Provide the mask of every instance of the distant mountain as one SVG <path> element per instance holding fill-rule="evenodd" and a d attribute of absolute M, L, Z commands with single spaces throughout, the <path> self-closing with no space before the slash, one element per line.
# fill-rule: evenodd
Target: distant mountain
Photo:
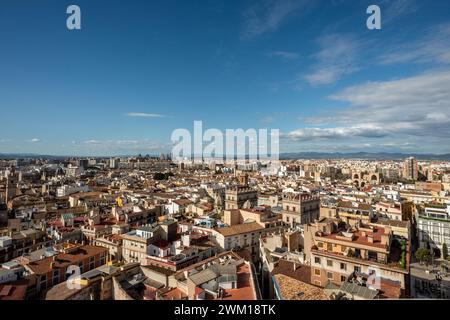
<path fill-rule="evenodd" d="M 356 159 L 379 160 L 400 160 L 404 159 L 408 157 L 415 157 L 419 160 L 450 160 L 450 154 L 416 154 L 394 153 L 381 152 L 377 153 L 362 152 L 350 153 L 331 153 L 309 152 L 299 152 L 297 153 L 284 153 L 280 154 L 280 159 L 284 160 L 295 159 Z"/>
<path fill-rule="evenodd" d="M 0 159 L 5 159 L 9 160 L 18 159 L 36 159 L 40 158 L 47 159 L 64 159 L 68 157 L 64 156 L 61 156 L 45 155 L 30 153 L 0 153 Z"/>
<path fill-rule="evenodd" d="M 337 153 L 315 152 L 294 152 L 290 153 L 280 153 L 280 160 L 303 159 L 356 159 L 379 160 L 402 160 L 408 157 L 414 156 L 419 160 L 437 160 L 450 161 L 450 154 L 415 154 L 379 152 L 379 153 L 362 152 L 348 153 Z M 25 159 L 23 158 L 34 159 L 39 158 L 57 160 L 77 156 L 63 156 L 45 155 L 29 153 L 5 154 L 0 153 L 0 159 Z M 94 157 L 97 158 L 109 158 L 107 157 Z M 83 157 L 89 157 L 88 155 Z M 130 157 L 134 155 L 129 155 Z"/>
<path fill-rule="evenodd" d="M 0 159 L 5 159 L 9 160 L 18 159 L 44 159 L 59 160 L 63 160 L 69 158 L 95 158 L 100 159 L 114 157 L 126 158 L 127 157 L 135 157 L 138 155 L 126 155 L 104 156 L 88 156 L 60 155 L 59 156 L 53 155 L 48 155 L 29 153 L 0 153 Z M 158 156 L 152 154 L 151 157 L 156 157 Z"/>

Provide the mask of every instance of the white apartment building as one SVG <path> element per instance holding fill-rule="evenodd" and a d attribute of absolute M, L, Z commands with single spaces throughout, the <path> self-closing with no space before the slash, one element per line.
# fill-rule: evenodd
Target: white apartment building
<path fill-rule="evenodd" d="M 450 205 L 444 204 L 431 203 L 426 205 L 418 211 L 417 217 L 418 229 L 418 236 L 421 248 L 427 248 L 429 244 L 431 248 L 438 249 L 442 252 L 443 244 L 445 243 L 447 247 L 447 253 L 450 253 Z"/>

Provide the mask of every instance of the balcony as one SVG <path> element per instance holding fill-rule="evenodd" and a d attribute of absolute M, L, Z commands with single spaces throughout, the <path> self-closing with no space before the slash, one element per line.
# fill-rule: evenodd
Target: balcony
<path fill-rule="evenodd" d="M 346 255 L 342 253 L 331 252 L 324 250 L 320 250 L 312 246 L 311 251 L 316 254 L 327 256 L 325 257 L 335 258 L 339 260 L 344 260 L 355 263 L 361 263 L 369 265 L 377 265 L 386 267 L 400 271 L 406 272 L 405 269 L 400 267 L 398 263 L 388 263 L 387 260 L 384 260 L 373 257 L 364 258 L 360 255 Z"/>
<path fill-rule="evenodd" d="M 438 214 L 433 214 L 419 213 L 418 215 L 419 219 L 433 220 L 436 221 L 446 222 L 450 222 L 450 216 L 442 214 L 436 215 Z"/>

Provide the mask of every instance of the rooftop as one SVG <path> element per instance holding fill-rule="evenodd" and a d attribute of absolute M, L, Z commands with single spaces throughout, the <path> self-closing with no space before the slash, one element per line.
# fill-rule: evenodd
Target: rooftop
<path fill-rule="evenodd" d="M 219 233 L 226 237 L 236 235 L 253 232 L 260 231 L 264 229 L 265 228 L 256 222 L 250 222 L 252 223 L 247 223 L 235 225 L 230 227 L 227 227 L 216 229 Z"/>
<path fill-rule="evenodd" d="M 79 262 L 85 259 L 96 255 L 101 253 L 105 253 L 109 250 L 104 247 L 100 247 L 88 245 L 80 246 L 74 249 L 69 253 L 60 253 L 53 257 L 47 257 L 41 260 L 35 261 L 28 264 L 28 266 L 34 273 L 39 274 L 45 274 L 52 271 L 54 269 L 62 269 Z"/>
<path fill-rule="evenodd" d="M 278 274 L 274 276 L 277 283 L 282 300 L 330 300 L 327 294 L 322 289 L 287 276 L 282 274 Z"/>

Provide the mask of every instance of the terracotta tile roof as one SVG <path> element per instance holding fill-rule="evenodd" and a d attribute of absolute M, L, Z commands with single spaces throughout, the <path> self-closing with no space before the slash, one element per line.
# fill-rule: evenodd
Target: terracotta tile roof
<path fill-rule="evenodd" d="M 25 300 L 27 289 L 27 281 L 18 281 L 15 283 L 4 285 L 0 285 L 0 301 L 3 300 Z"/>
<path fill-rule="evenodd" d="M 237 270 L 238 283 L 237 284 L 237 289 L 228 289 L 224 290 L 223 300 L 256 300 L 255 289 L 251 280 L 251 271 L 249 265 L 245 264 L 241 264 Z"/>
<path fill-rule="evenodd" d="M 229 227 L 215 229 L 225 237 L 230 236 L 237 235 L 241 234 L 254 232 L 263 230 L 265 228 L 259 224 L 255 222 L 251 222 L 253 223 L 248 223 L 240 224 Z"/>
<path fill-rule="evenodd" d="M 102 253 L 106 253 L 108 249 L 104 247 L 100 247 L 88 245 L 84 245 L 86 246 L 81 246 L 72 252 L 70 253 L 60 253 L 53 257 L 48 257 L 41 260 L 35 261 L 28 264 L 28 266 L 34 273 L 39 275 L 48 273 L 54 269 L 60 269 L 65 268 L 71 265 L 76 264 L 85 259 L 98 254 Z M 54 263 L 52 270 L 51 263 Z M 52 259 L 55 258 L 55 261 Z"/>
<path fill-rule="evenodd" d="M 364 203 L 358 203 L 360 202 L 354 203 L 350 201 L 339 201 L 337 205 L 337 207 L 344 208 L 346 208 L 358 210 L 363 210 L 367 211 L 371 210 L 372 206 L 368 204 Z"/>
<path fill-rule="evenodd" d="M 160 294 L 166 300 L 180 300 L 188 297 L 187 296 L 187 295 L 183 293 L 180 289 L 176 288 L 174 288 Z"/>
<path fill-rule="evenodd" d="M 173 202 L 180 206 L 185 206 L 193 203 L 190 200 L 186 199 L 176 199 L 178 200 L 174 200 Z"/>
<path fill-rule="evenodd" d="M 305 283 L 310 284 L 311 278 L 311 266 L 302 265 L 296 262 L 294 269 L 294 262 L 281 259 L 272 271 L 272 275 L 276 275 L 281 274 L 292 278 Z"/>
<path fill-rule="evenodd" d="M 327 294 L 322 289 L 281 274 L 278 274 L 274 276 L 279 286 L 281 297 L 282 295 L 283 300 L 330 300 Z"/>

